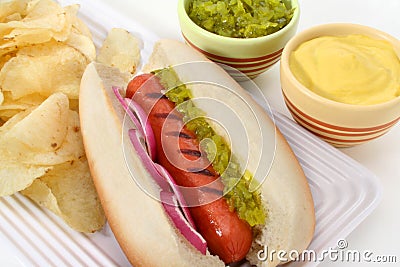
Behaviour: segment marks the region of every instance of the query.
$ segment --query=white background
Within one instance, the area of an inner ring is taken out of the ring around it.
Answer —
[[[342,150],[376,174],[381,180],[384,190],[382,201],[376,210],[354,231],[347,238],[349,249],[364,251],[369,250],[376,255],[396,255],[400,263],[400,130],[400,124],[397,124],[388,134],[374,141],[357,147]],[[362,24],[382,30],[400,39],[400,0],[299,0],[301,13],[299,27],[299,31],[318,24],[333,22],[349,22]],[[130,17],[162,38],[182,39],[179,26],[176,9],[178,0],[101,0],[125,16]],[[279,66],[275,65],[273,69],[256,78],[255,81],[263,91],[272,107],[284,113],[288,114],[281,95],[279,79]],[[321,267],[334,266],[396,266],[400,264],[355,263],[331,262],[327,261],[320,264]]]

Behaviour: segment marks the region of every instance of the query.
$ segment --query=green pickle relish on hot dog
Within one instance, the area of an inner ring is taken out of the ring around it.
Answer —
[[[222,137],[215,132],[204,117],[204,112],[195,106],[191,100],[192,96],[191,91],[183,84],[179,80],[175,72],[172,68],[166,68],[155,72],[164,88],[167,88],[166,96],[170,101],[174,103],[178,110],[183,116],[186,127],[194,133],[199,141],[206,139],[212,140],[214,144],[210,142],[203,142],[202,147],[216,172],[221,176],[221,180],[224,185],[224,196],[231,208],[237,212],[240,218],[248,222],[250,226],[265,224],[266,216],[261,199],[260,192],[256,191],[250,192],[249,188],[254,186],[257,182],[248,171],[242,171],[239,164],[232,154],[229,146]]]
[[[290,21],[293,15],[293,9],[287,6],[284,1],[280,0],[192,0],[189,5],[188,14],[192,21],[204,29],[208,31],[222,36],[238,38],[254,38],[268,35],[278,31],[287,25]]]

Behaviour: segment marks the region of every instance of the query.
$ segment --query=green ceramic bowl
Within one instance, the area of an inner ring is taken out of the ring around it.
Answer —
[[[191,0],[178,0],[178,15],[182,34],[186,42],[191,46],[204,54],[210,59],[216,62],[228,65],[242,72],[251,78],[253,78],[269,69],[273,65],[279,61],[283,48],[290,38],[295,35],[299,19],[300,10],[297,0],[284,0],[285,4],[294,8],[294,13],[290,23],[277,32],[269,35],[255,38],[234,38],[221,36],[208,31],[195,24],[190,18],[187,13],[188,8]]]

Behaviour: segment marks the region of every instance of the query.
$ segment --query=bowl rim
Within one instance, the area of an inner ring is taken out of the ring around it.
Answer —
[[[185,2],[193,0],[178,0],[178,18],[186,23],[190,24],[191,27],[200,34],[206,38],[213,39],[217,41],[227,43],[225,42],[230,42],[238,44],[243,44],[262,43],[272,39],[278,38],[280,36],[285,34],[291,28],[296,26],[300,16],[300,9],[299,5],[298,0],[290,0],[292,5],[294,9],[293,17],[291,18],[290,22],[281,29],[274,33],[263,36],[251,38],[239,38],[223,36],[208,31],[204,29],[198,25],[194,22],[192,20],[187,13],[185,6]]]
[[[400,41],[388,33],[372,27],[360,24],[352,23],[327,23],[313,26],[298,33],[288,41],[283,50],[280,62],[281,76],[284,71],[287,79],[298,88],[301,93],[320,103],[328,104],[335,108],[351,110],[351,111],[360,110],[364,111],[367,110],[380,110],[400,104],[400,95],[390,100],[380,103],[365,105],[352,104],[335,101],[324,97],[312,91],[299,82],[292,72],[289,65],[289,59],[290,53],[296,49],[302,43],[318,37],[331,35],[333,34],[325,34],[326,31],[332,29],[344,29],[348,32],[351,28],[355,31],[368,31],[368,36],[374,38],[385,39],[391,43],[400,61]],[[338,31],[336,36],[345,35]],[[282,86],[282,91],[287,95],[286,91]],[[310,36],[310,39],[305,37]],[[304,42],[300,40],[305,39]]]

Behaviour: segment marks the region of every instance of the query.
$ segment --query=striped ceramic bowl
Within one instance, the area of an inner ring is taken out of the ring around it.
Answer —
[[[283,48],[288,41],[296,32],[299,19],[299,8],[297,0],[283,0],[290,6],[294,8],[294,12],[293,17],[289,23],[284,28],[277,32],[266,36],[255,38],[233,38],[221,36],[207,31],[195,24],[189,17],[187,13],[188,7],[191,0],[178,0],[178,16],[183,37],[188,44],[205,55],[210,59],[216,62],[224,64],[236,69],[245,74],[249,77],[253,78],[264,72],[277,62],[279,61]],[[230,74],[233,75],[239,75],[237,71]]]
[[[394,99],[380,104],[368,105],[354,105],[337,102],[327,99],[316,94],[306,88],[298,81],[290,71],[289,62],[289,57],[292,51],[296,49],[300,44],[306,41],[321,36],[334,35],[360,34],[380,39],[384,39],[392,43],[399,57],[400,57],[400,42],[395,38],[385,33],[375,29],[357,24],[338,23],[321,25],[308,29],[298,34],[289,41],[285,47],[282,54],[280,74],[281,78],[281,85],[285,102],[294,119],[301,125],[324,140],[338,147],[347,147],[361,144],[374,139],[383,135],[394,125],[400,120],[400,96]]]

